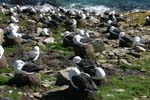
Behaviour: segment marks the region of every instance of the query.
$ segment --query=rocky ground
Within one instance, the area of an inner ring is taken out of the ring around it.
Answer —
[[[19,22],[17,23],[20,27],[19,31],[30,35],[34,35],[34,36],[29,43],[19,45],[15,44],[14,45],[4,46],[5,51],[5,55],[8,61],[9,67],[4,68],[0,68],[0,96],[8,98],[11,100],[35,100],[41,98],[42,93],[46,93],[45,92],[55,88],[56,75],[59,70],[73,65],[70,59],[74,54],[72,47],[63,47],[62,42],[63,44],[63,34],[65,30],[66,26],[65,26],[67,19],[72,19],[61,11],[57,11],[57,8],[54,8],[57,12],[62,14],[62,21],[55,20],[59,23],[56,27],[51,26],[45,22],[40,22],[39,17],[41,12],[35,13],[30,15],[29,13],[18,13]],[[107,83],[100,86],[97,92],[97,100],[142,100],[150,100],[150,86],[149,88],[150,80],[150,53],[148,50],[145,52],[136,52],[133,47],[127,48],[123,48],[119,47],[119,40],[111,40],[106,37],[110,34],[106,32],[107,26],[101,24],[100,15],[93,15],[87,19],[87,23],[85,27],[78,26],[77,29],[85,29],[93,33],[97,36],[102,39],[103,43],[103,51],[95,53],[96,57],[97,63],[103,67],[107,74]],[[23,87],[9,86],[5,84],[14,76],[12,68],[12,65],[15,60],[22,57],[22,52],[27,52],[31,50],[33,45],[39,45],[41,50],[40,59],[35,63],[45,65],[46,69],[43,71],[41,71],[41,86]],[[128,18],[124,21],[120,21],[119,23],[121,27],[128,35],[133,36],[141,36],[145,39],[149,39],[150,33],[150,26],[144,26],[144,22],[145,16],[150,15],[150,11],[140,11],[142,12],[126,13],[122,14]],[[11,20],[10,19],[11,14],[6,7],[5,10],[0,12],[0,27],[5,33],[5,29],[9,24]],[[38,31],[42,28],[48,28],[52,34],[48,36],[40,36]],[[50,16],[56,14],[45,13],[44,17]],[[43,20],[47,21],[48,19]]]

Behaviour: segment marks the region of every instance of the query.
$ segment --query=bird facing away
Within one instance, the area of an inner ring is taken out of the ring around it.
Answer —
[[[33,59],[31,60],[36,61],[39,57],[40,53],[40,49],[39,46],[34,46],[36,47],[33,47],[32,51],[29,52],[29,59]]]

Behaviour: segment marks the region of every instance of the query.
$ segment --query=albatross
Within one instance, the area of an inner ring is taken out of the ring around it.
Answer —
[[[23,60],[30,61],[28,60],[35,61],[39,58],[40,53],[40,49],[39,46],[34,46],[31,51],[27,52],[24,52],[23,56]]]
[[[29,63],[25,63],[24,61],[20,60],[16,60],[14,64],[13,65],[14,73],[17,74],[31,75],[36,73],[43,69],[43,67],[41,66],[35,65],[37,64]]]
[[[120,32],[119,35],[119,46],[123,47],[127,47],[130,46],[128,47],[132,46],[133,40],[131,37],[126,34],[124,33],[126,32]]]
[[[112,39],[118,39],[119,33],[121,32],[119,28],[112,26],[111,26],[109,30],[110,34],[109,38]]]
[[[96,61],[84,60],[80,58],[82,57],[78,56],[75,56],[73,59],[73,63],[76,64],[79,69],[83,70],[83,72],[87,73],[94,79],[101,79],[105,78],[106,74],[104,70],[100,67],[98,67],[96,63],[94,62]]]
[[[149,45],[150,45],[150,41],[149,40],[145,40],[139,37],[139,36],[135,36],[137,37],[134,37],[134,45],[136,46],[140,46],[145,47],[147,43]]]

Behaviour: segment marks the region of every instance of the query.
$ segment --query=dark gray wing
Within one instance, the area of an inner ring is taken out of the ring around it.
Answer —
[[[23,71],[30,72],[39,72],[39,71],[44,69],[44,67],[43,66],[39,66],[35,64],[31,63],[27,64],[25,64],[22,69]]]
[[[133,39],[131,37],[127,36],[123,36],[122,39],[125,41],[129,42],[133,42]]]
[[[72,77],[72,80],[74,84],[79,88],[77,89],[84,90],[96,90],[97,88],[95,84],[92,80],[91,77],[90,77],[86,74],[84,73],[79,74],[81,75],[76,75]]]

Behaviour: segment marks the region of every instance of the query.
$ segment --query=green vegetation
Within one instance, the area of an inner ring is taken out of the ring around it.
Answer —
[[[0,68],[0,74],[5,73],[11,73],[12,72],[12,68],[10,66],[5,68]]]
[[[112,85],[106,86],[99,88],[99,90],[97,94],[97,100],[100,100],[100,98],[103,100],[128,100],[134,98],[140,98],[142,96],[149,96],[150,94],[150,86],[149,88],[150,81],[150,77],[146,76],[145,77],[143,76],[128,76],[124,78],[126,79],[122,80],[121,77],[115,76],[114,77],[110,77],[108,78],[109,82]],[[123,92],[116,92],[112,90],[114,89],[122,89],[126,91]]]
[[[5,25],[9,23],[10,21],[9,22],[10,18],[9,12],[5,12],[4,14],[2,13],[0,13],[0,25],[2,28],[2,25]]]
[[[16,48],[14,47],[6,47],[5,50],[5,54],[10,55],[11,53],[15,53],[16,52]]]

